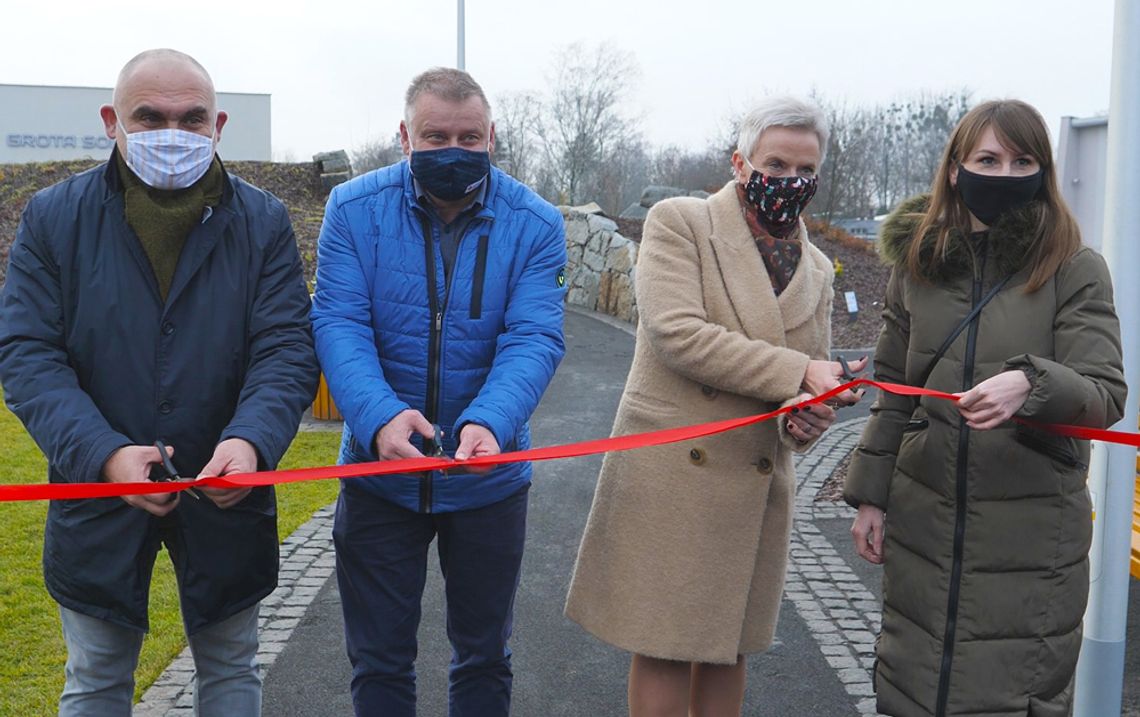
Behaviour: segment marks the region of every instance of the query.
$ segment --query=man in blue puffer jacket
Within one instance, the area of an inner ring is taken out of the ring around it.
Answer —
[[[529,448],[529,420],[564,353],[562,331],[565,246],[562,218],[557,209],[489,163],[495,136],[488,103],[480,86],[464,71],[438,68],[417,76],[408,89],[400,139],[408,159],[337,186],[329,199],[319,241],[317,285],[312,316],[318,354],[334,398],[345,417],[340,463],[400,459],[443,451],[459,460]],[[520,463],[491,468],[342,480],[334,528],[338,580],[346,625],[347,650],[353,666],[352,692],[357,715],[414,715],[416,637],[429,545],[436,536],[446,587],[449,637],[453,646],[449,698],[451,715],[508,715],[512,675],[508,642],[523,550],[531,464]]]

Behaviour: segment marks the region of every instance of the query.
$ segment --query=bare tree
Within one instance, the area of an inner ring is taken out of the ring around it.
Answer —
[[[873,202],[872,185],[868,180],[871,174],[870,167],[876,147],[875,115],[864,108],[850,107],[846,104],[832,104],[817,95],[814,99],[824,108],[828,118],[830,133],[825,161],[820,170],[820,187],[811,208],[813,214],[828,222],[839,217],[861,217],[872,213]]]
[[[878,149],[872,171],[878,211],[885,212],[906,197],[928,190],[946,142],[957,123],[969,108],[970,91],[964,89],[939,93],[926,92],[899,99],[887,105],[876,108],[876,129]]]
[[[390,136],[387,140],[375,139],[363,145],[352,152],[352,162],[354,173],[359,174],[399,162],[404,156],[398,132]]]
[[[543,102],[536,93],[528,91],[506,93],[497,97],[494,109],[496,143],[495,160],[497,165],[523,183],[534,185],[537,180],[537,165],[542,151],[541,140]]]
[[[603,178],[610,199],[603,204],[605,211],[616,212],[621,208],[611,203],[619,194],[612,188],[619,174],[619,166],[601,167],[608,161],[612,164],[620,151],[639,143],[641,132],[631,118],[625,103],[631,84],[640,72],[632,55],[603,44],[591,49],[577,43],[564,48],[556,55],[546,116],[540,131],[546,162],[544,169],[550,176],[543,183],[555,189],[557,196],[551,198],[563,203],[577,203],[594,200],[603,190]]]
[[[710,147],[703,151],[686,150],[676,146],[668,146],[658,150],[653,157],[650,181],[655,184],[660,184],[694,190],[714,191],[722,186],[729,176],[729,162],[721,147]]]

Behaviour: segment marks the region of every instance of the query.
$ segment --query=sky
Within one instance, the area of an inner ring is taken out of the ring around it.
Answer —
[[[628,116],[640,118],[646,138],[654,145],[702,149],[724,134],[725,120],[767,93],[818,93],[827,100],[856,106],[880,103],[924,91],[972,90],[974,100],[1016,96],[1038,107],[1056,135],[1062,115],[1091,116],[1108,110],[1111,67],[1113,0],[819,0],[799,2],[792,0],[573,0],[466,0],[466,66],[493,102],[505,91],[545,91],[557,51],[571,43],[608,44],[631,54],[641,70],[626,101]],[[346,0],[232,0],[173,7],[131,0],[109,4],[64,0],[46,6],[33,2],[6,3],[0,14],[0,83],[111,87],[121,66],[139,50],[166,46],[190,53],[212,73],[217,91],[271,94],[273,159],[306,162],[316,151],[352,150],[397,132],[405,89],[413,76],[431,66],[456,64],[457,0],[354,2]]]

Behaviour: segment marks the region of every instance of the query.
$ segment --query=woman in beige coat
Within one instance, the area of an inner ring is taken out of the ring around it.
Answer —
[[[805,449],[835,418],[831,406],[814,405],[778,422],[766,422],[699,440],[606,455],[570,589],[565,613],[598,638],[634,653],[629,676],[630,715],[739,715],[744,692],[744,654],[764,651],[772,641],[784,580],[794,493],[793,449]],[[768,98],[745,118],[732,160],[735,179],[707,200],[683,197],[659,202],[647,217],[637,269],[638,332],[634,359],[612,432],[621,435],[757,414],[837,387],[842,368],[829,360],[833,266],[809,241],[799,214],[813,195],[827,140],[826,120],[817,106],[792,98]],[[849,404],[859,397],[847,392],[839,400]]]

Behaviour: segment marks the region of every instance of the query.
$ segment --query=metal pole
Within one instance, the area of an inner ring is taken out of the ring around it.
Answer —
[[[461,70],[465,70],[465,17],[464,0],[457,0],[458,21],[457,24],[457,68]]]
[[[1120,321],[1125,361],[1125,377],[1130,389],[1120,430],[1136,431],[1140,393],[1140,283],[1134,275],[1140,263],[1140,202],[1135,201],[1140,194],[1140,82],[1140,1],[1116,0],[1115,7],[1112,74],[1108,135],[1103,253],[1113,276],[1115,302]],[[1134,448],[1110,445],[1101,447],[1106,465],[1102,507],[1095,517],[1101,534],[1099,555],[1090,556],[1099,567],[1090,582],[1089,604],[1084,619],[1084,636],[1077,669],[1074,717],[1101,717],[1121,714],[1128,594],[1131,518],[1137,454]]]

